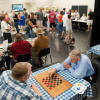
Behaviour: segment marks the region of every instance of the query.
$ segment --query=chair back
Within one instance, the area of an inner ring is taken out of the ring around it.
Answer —
[[[31,55],[29,54],[25,54],[23,55],[19,55],[17,61],[20,62],[26,62],[30,60],[31,59]]]
[[[50,53],[50,48],[44,48],[46,49],[42,49],[39,54],[38,57],[42,57],[45,56]]]

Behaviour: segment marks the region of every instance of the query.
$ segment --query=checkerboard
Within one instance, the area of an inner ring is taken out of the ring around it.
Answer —
[[[84,97],[82,96],[88,96],[92,97],[93,95],[92,96],[92,91],[90,83],[89,83],[83,79],[78,79],[74,78],[68,70],[61,71],[57,72],[58,74],[66,80],[68,80],[71,84],[75,85],[73,84],[79,83],[83,84],[84,82],[84,86],[88,87],[87,88],[85,92],[83,92],[85,93],[81,95],[76,93],[71,89],[73,88],[71,88],[68,90],[67,90],[55,98],[52,98],[52,96],[50,96],[46,90],[33,78],[34,76],[46,71],[54,68],[60,65],[60,63],[56,63],[58,64],[53,65],[38,71],[31,74],[30,78],[27,80],[27,83],[29,86],[33,83],[38,87],[40,91],[44,98],[44,99],[49,100],[82,100],[80,99]]]

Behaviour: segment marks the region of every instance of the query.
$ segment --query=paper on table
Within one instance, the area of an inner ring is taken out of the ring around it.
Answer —
[[[83,94],[85,91],[87,87],[80,83],[76,83],[72,88],[73,91],[79,94]]]

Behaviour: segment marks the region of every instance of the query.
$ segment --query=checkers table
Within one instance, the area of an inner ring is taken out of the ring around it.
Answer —
[[[100,56],[100,44],[97,45],[92,47],[88,50],[88,53],[92,54],[91,55],[91,59],[92,57],[92,55],[95,54]]]
[[[60,94],[57,96],[52,97],[45,89],[44,87],[43,89],[43,85],[40,84],[39,81],[36,80],[36,76],[37,76],[42,73],[44,73],[49,70],[54,68],[60,65],[60,63],[59,63],[52,65],[48,67],[44,68],[41,70],[35,72],[31,74],[30,78],[27,80],[27,83],[30,87],[32,83],[36,85],[40,91],[43,96],[45,100],[80,100],[84,97],[86,96],[93,97],[92,91],[90,83],[89,83],[83,79],[77,79],[73,77],[72,77],[71,73],[67,70],[57,72],[57,74],[65,80],[66,80],[70,83],[72,84],[70,88],[64,91]],[[77,84],[75,83],[79,83],[83,84],[84,82],[84,87],[85,85],[87,89],[85,90],[84,94],[79,94],[74,91],[73,90],[72,88],[74,84]],[[42,81],[43,83],[43,79],[41,79]],[[62,88],[61,86],[60,91]],[[40,75],[39,77],[41,78]]]

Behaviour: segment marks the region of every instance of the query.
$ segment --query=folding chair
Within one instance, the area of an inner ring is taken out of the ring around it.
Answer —
[[[51,63],[52,65],[52,58],[50,52],[50,48],[44,48],[46,49],[42,49],[39,54],[38,57],[39,60],[42,67],[42,62],[43,60],[44,62],[43,63],[45,63],[46,65],[47,59],[48,54],[50,57]]]

